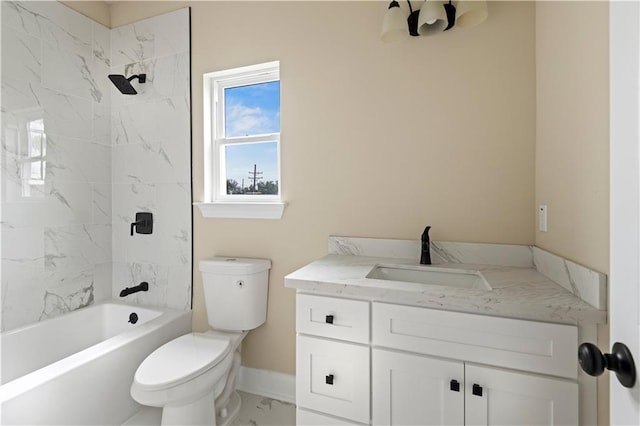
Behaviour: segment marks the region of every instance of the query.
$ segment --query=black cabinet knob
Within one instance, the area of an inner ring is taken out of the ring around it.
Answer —
[[[334,375],[332,374],[325,376],[325,383],[329,385],[333,385],[334,383]]]
[[[326,315],[325,318],[325,322],[328,324],[333,324],[334,319],[334,315]]]
[[[455,379],[450,381],[450,390],[452,391],[459,392],[460,390],[460,383],[456,380]]]
[[[473,384],[472,389],[472,394],[476,396],[482,397],[483,395],[483,387],[477,384]]]
[[[605,368],[616,373],[617,378],[622,385],[629,388],[634,386],[636,379],[636,373],[634,361],[631,353],[627,346],[622,343],[616,342],[613,346],[610,354],[603,354],[596,345],[589,343],[584,343],[579,346],[578,351],[578,358],[581,368],[588,374],[592,376],[599,376],[604,372]]]

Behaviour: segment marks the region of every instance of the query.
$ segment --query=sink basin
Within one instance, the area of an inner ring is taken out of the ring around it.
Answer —
[[[452,288],[460,288],[478,290],[490,290],[492,289],[483,276],[479,271],[462,270],[422,266],[376,265],[365,277],[373,280],[394,281],[383,286],[392,289],[397,289],[413,291],[424,291],[424,285],[446,286]]]

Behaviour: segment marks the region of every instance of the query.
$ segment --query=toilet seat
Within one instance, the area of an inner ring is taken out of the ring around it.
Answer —
[[[224,338],[202,333],[191,333],[179,337],[165,344],[149,355],[141,364],[135,373],[134,380],[140,391],[155,391],[174,387],[191,380],[216,366],[230,351],[230,341]]]

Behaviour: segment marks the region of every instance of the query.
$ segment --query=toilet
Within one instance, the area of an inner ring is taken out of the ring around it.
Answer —
[[[240,398],[234,388],[241,361],[240,353],[241,343],[249,330],[256,328],[265,322],[267,309],[268,273],[272,263],[268,260],[260,259],[216,257],[199,261],[199,266],[203,279],[203,287],[208,321],[211,330],[200,333],[193,332],[179,337],[161,346],[148,356],[137,369],[131,389],[131,396],[140,404],[162,408],[162,425],[228,425],[240,409]]]

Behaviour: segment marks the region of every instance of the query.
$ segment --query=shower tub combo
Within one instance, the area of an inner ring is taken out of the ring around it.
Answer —
[[[1,424],[55,424],[66,425],[121,424],[142,408],[130,397],[130,389],[135,371],[144,358],[161,345],[191,331],[191,311],[179,311],[170,309],[133,306],[114,301],[107,301],[60,316],[4,333],[0,336],[2,371],[2,385],[0,389],[0,402]]]

